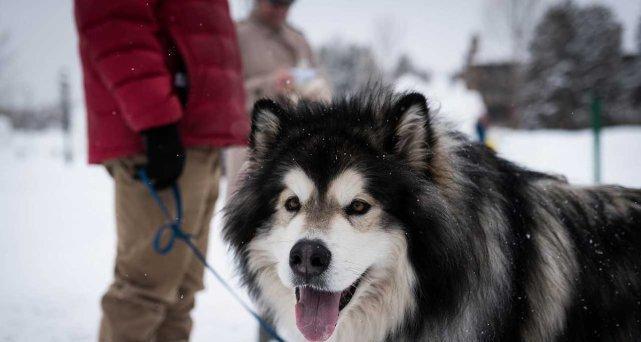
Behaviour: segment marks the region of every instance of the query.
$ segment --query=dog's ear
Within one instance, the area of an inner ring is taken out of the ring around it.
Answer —
[[[410,166],[417,170],[423,170],[427,167],[428,155],[428,143],[432,138],[429,111],[426,99],[422,94],[416,93],[409,93],[401,97],[392,108],[392,114],[394,125],[392,144],[395,153],[408,162]]]
[[[255,104],[252,113],[252,123],[250,139],[250,147],[254,152],[256,157],[262,157],[274,144],[281,130],[281,119],[283,110],[282,107],[272,100],[266,99],[260,99]]]

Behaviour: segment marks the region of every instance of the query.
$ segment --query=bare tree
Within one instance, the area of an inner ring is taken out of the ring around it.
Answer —
[[[0,111],[7,105],[9,90],[9,82],[7,78],[7,71],[9,62],[9,58],[8,45],[9,37],[8,33],[3,31],[4,32],[0,32]]]
[[[636,42],[637,52],[640,56],[641,54],[641,17],[640,15],[638,22],[636,30]]]
[[[527,57],[528,43],[543,7],[549,3],[554,2],[551,0],[485,0],[485,24],[495,36],[505,39],[510,42],[510,47],[511,59],[515,62],[519,63],[524,61]]]
[[[383,71],[371,47],[350,42],[345,42],[338,39],[334,39],[320,47],[319,53],[321,64],[329,79],[332,84],[333,92],[337,94],[351,94],[359,90],[370,82],[375,82],[383,79]]]
[[[384,69],[389,72],[394,66],[401,53],[403,33],[402,25],[394,16],[382,16],[375,20],[373,30],[374,35],[373,40],[373,46],[376,54]]]

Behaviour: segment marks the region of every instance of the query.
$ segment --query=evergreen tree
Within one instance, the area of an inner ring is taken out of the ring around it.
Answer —
[[[580,106],[575,119],[577,126],[582,127],[589,125],[589,109],[594,96],[600,97],[603,102],[603,123],[607,125],[616,122],[616,116],[621,115],[624,109],[619,75],[621,74],[623,57],[622,46],[622,26],[614,20],[614,16],[609,8],[597,5],[592,5],[579,10],[574,17],[574,24],[576,28],[576,36],[568,47],[572,55],[576,56],[576,63],[573,72],[572,87],[579,99]]]
[[[521,112],[524,126],[532,128],[540,127],[573,128],[587,127],[590,123],[589,109],[593,96],[600,96],[608,113],[616,113],[619,108],[620,87],[617,78],[621,69],[622,54],[621,49],[621,25],[615,21],[610,9],[602,6],[594,5],[581,8],[570,2],[550,7],[538,25],[530,45],[531,62],[526,71],[525,84],[519,96],[519,108]],[[611,121],[611,117],[605,115],[604,123]]]
[[[525,81],[521,95],[520,108],[523,125],[530,128],[550,126],[551,123],[558,122],[566,118],[565,113],[570,113],[578,104],[576,99],[570,88],[571,68],[573,58],[566,47],[570,44],[575,34],[572,22],[572,11],[576,10],[573,5],[567,4],[550,8],[535,29],[535,33],[530,45],[531,62],[525,76]]]

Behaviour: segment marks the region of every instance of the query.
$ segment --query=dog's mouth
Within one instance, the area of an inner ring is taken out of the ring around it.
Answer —
[[[300,286],[295,288],[295,292],[297,303],[295,308],[296,320],[297,326],[306,339],[313,341],[325,341],[332,335],[336,326],[340,312],[349,304],[359,285],[363,276],[362,276],[346,289],[340,292],[330,292],[317,289],[310,286]]]

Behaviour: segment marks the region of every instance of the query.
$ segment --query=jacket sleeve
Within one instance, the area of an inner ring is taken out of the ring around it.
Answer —
[[[75,13],[81,49],[86,51],[92,68],[115,99],[127,124],[135,131],[139,131],[176,122],[182,117],[182,108],[177,97],[173,92],[172,77],[165,62],[166,50],[158,39],[159,26],[154,13],[158,4],[153,0],[148,1],[134,0],[75,0]]]

